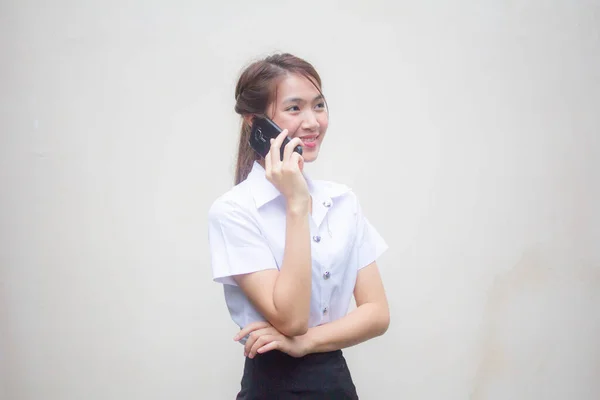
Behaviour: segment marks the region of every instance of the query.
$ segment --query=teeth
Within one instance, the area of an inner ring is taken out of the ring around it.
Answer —
[[[303,138],[302,140],[306,142],[313,142],[317,139],[315,138]]]

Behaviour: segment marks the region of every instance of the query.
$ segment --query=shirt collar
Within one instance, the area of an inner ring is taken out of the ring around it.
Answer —
[[[247,178],[247,181],[250,185],[257,209],[272,201],[281,195],[278,189],[270,182],[266,179],[265,170],[257,161],[254,161],[252,169]],[[326,185],[320,185],[318,181],[313,181],[303,170],[303,174],[307,182],[309,193],[314,197],[322,198],[325,202],[339,196],[340,196],[351,190],[347,186],[343,185],[330,183]]]

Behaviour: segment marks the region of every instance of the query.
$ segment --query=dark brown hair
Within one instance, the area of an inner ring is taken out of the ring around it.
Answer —
[[[242,72],[235,89],[235,112],[242,116],[235,175],[235,185],[245,180],[252,168],[254,161],[259,159],[259,155],[252,149],[248,143],[251,127],[243,117],[247,115],[266,115],[268,105],[274,102],[278,83],[287,75],[293,73],[306,77],[312,82],[321,94],[321,79],[314,67],[306,61],[288,53],[272,55],[251,64]]]

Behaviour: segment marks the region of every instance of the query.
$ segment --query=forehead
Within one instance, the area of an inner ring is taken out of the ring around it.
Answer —
[[[320,94],[314,83],[304,76],[296,74],[288,74],[277,84],[277,102],[279,103],[291,97],[298,98],[308,101],[310,101]]]

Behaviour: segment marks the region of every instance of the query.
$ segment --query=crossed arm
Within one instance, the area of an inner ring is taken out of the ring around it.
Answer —
[[[308,210],[301,212],[287,210],[285,247],[283,261],[281,270],[271,269],[234,276],[233,278],[254,306],[265,318],[274,327],[280,332],[288,336],[296,336],[305,334],[308,329],[308,323],[310,308],[312,263],[311,256],[309,217]]]
[[[357,308],[340,319],[329,323],[312,328],[304,335],[308,346],[308,353],[332,351],[349,347],[383,334],[387,331],[390,322],[389,307],[377,265],[373,263],[359,270],[354,292]]]
[[[286,335],[276,329],[272,323],[259,322],[250,324],[239,332],[233,340],[238,340],[249,334],[250,336],[245,346],[245,354],[252,358],[255,354],[277,349],[296,357],[311,353],[334,351],[352,346],[384,334],[388,328],[390,321],[389,306],[380,274],[375,261],[358,271],[354,292],[357,308],[343,317],[330,323],[311,328],[301,335]],[[278,273],[275,271],[264,271],[257,273]]]

